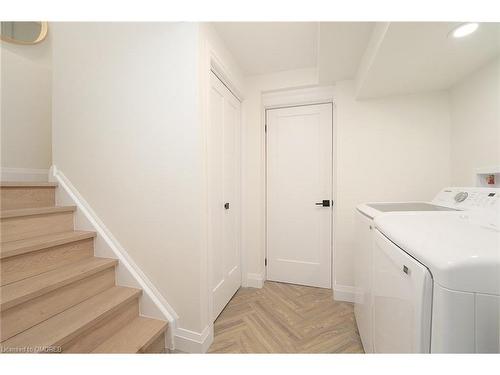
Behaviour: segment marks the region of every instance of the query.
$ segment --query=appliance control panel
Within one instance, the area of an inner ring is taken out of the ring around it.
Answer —
[[[450,188],[446,188],[439,192],[433,200],[432,203],[443,206],[463,210],[484,209],[500,211],[500,188],[474,187],[452,187]]]

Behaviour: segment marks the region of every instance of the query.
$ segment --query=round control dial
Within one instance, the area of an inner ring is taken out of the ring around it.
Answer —
[[[468,193],[466,192],[458,192],[460,193],[456,194],[454,198],[456,202],[462,202],[468,197]]]

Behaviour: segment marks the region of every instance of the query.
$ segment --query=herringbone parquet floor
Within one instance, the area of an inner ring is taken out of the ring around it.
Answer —
[[[273,282],[265,282],[263,289],[241,288],[232,299],[215,322],[214,328],[215,334],[214,341],[208,353],[364,353],[357,329],[351,303],[333,301],[331,290]]]

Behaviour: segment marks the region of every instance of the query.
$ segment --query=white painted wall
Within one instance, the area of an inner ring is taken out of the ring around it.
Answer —
[[[353,248],[356,235],[354,223],[355,207],[359,203],[372,201],[429,200],[442,188],[450,184],[450,121],[447,91],[360,101],[355,100],[355,86],[353,81],[343,81],[336,84],[337,136],[337,178],[336,201],[334,271],[336,284],[342,286],[353,286]]]
[[[203,188],[198,69],[199,51],[199,26],[191,23],[53,23],[53,138],[54,164],[62,171],[136,263],[154,284],[179,315],[178,326],[189,331],[201,332],[205,325],[202,318],[201,276],[207,264],[202,264],[203,239],[202,206]]]
[[[474,186],[476,182],[475,177],[475,169],[485,167],[500,167],[500,59],[496,59],[452,87],[450,91],[450,104],[452,127],[451,140],[452,184],[456,186]]]
[[[39,44],[33,45],[17,45],[4,42],[0,42],[0,59],[1,71],[0,76],[1,98],[0,103],[1,121],[1,168],[48,169],[52,162],[51,146],[51,31],[49,25],[49,34],[45,40]]]

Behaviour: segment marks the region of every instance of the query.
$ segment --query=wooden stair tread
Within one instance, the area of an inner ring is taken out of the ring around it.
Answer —
[[[34,237],[8,242],[4,242],[0,248],[0,259],[6,258],[31,252],[44,249],[69,243],[95,237],[97,233],[89,231],[67,231],[69,232],[64,232]]]
[[[0,218],[4,219],[5,218],[10,218],[28,216],[47,214],[52,214],[64,212],[72,212],[76,211],[76,206],[54,206],[52,207],[48,207],[26,208],[20,209],[2,210],[0,213]]]
[[[167,322],[155,319],[139,316],[117,332],[92,351],[95,353],[136,353],[147,347],[167,329]]]
[[[47,188],[55,188],[59,185],[55,182],[47,182],[39,181],[41,182],[35,181],[0,181],[0,187],[4,188],[5,187],[9,188],[12,187],[16,188],[17,187],[26,187]]]
[[[0,287],[0,310],[2,311],[39,296],[99,272],[108,268],[114,267],[118,261],[114,259],[101,258],[91,257],[59,268]]]
[[[132,288],[115,286],[88,299],[34,326],[3,342],[2,345],[5,348],[11,348],[28,347],[33,348],[37,347],[41,348],[53,346],[60,346],[66,344],[76,337],[112,314],[127,303],[140,296],[141,290]]]

